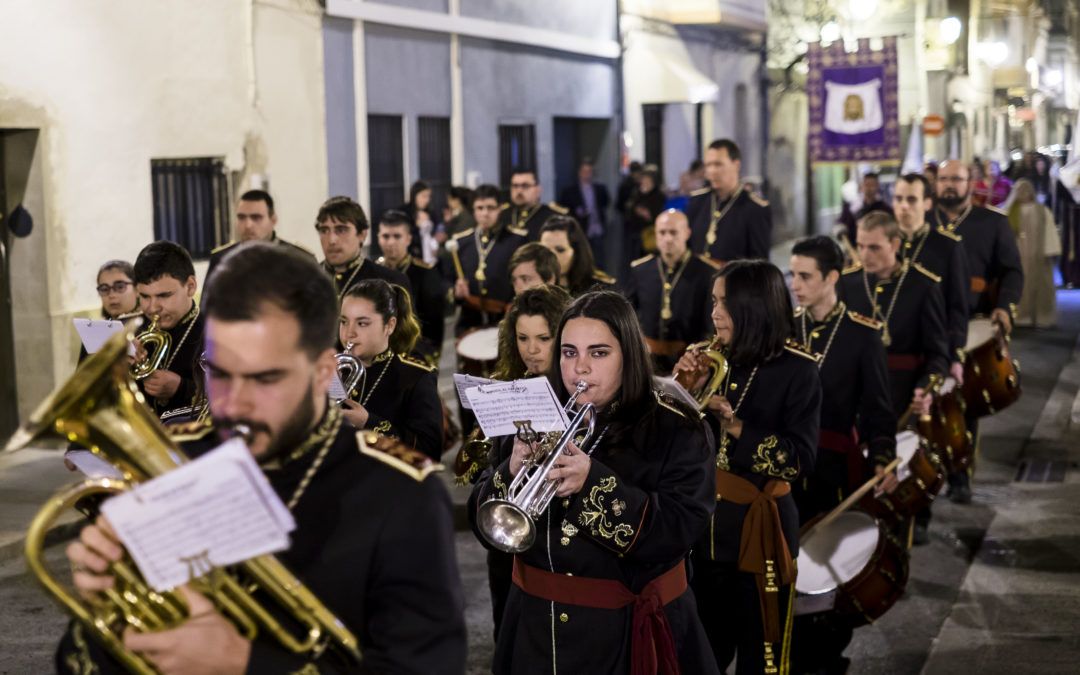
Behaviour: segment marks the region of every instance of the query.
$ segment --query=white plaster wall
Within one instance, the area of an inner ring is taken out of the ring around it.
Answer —
[[[310,226],[315,209],[326,192],[325,138],[322,106],[320,10],[316,0],[152,0],[5,0],[0,6],[0,21],[5,37],[0,42],[0,128],[39,127],[43,206],[34,218],[47,229],[48,266],[35,272],[48,277],[48,302],[38,310],[50,318],[51,334],[34,337],[54,345],[51,373],[19,374],[20,386],[29,379],[67,377],[75,357],[71,315],[100,305],[92,284],[99,264],[109,258],[131,259],[153,238],[150,158],[224,155],[230,169],[244,171],[244,188],[251,172],[266,176],[281,205],[281,235],[311,247],[317,242]],[[13,295],[21,293],[18,279],[13,285]],[[206,263],[196,266],[200,279]]]

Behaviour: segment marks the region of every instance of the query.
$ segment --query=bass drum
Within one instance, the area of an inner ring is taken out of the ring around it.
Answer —
[[[475,328],[465,332],[458,339],[456,343],[456,350],[458,358],[458,372],[479,377],[489,377],[496,367],[498,356],[498,327]]]
[[[908,553],[897,537],[872,516],[862,511],[850,510],[841,514],[825,527],[813,527],[822,516],[807,522],[803,529],[809,536],[801,539],[797,565],[795,615],[830,612],[849,617],[858,625],[876,621],[903,596],[909,574]]]
[[[989,416],[1006,408],[1019,399],[1021,392],[1018,363],[1010,357],[1006,339],[989,319],[977,319],[970,322],[965,352],[963,394],[969,412],[976,417]]]
[[[970,465],[974,449],[974,442],[966,423],[966,404],[954,378],[948,377],[933,400],[929,421],[919,421],[919,432],[927,440],[930,450],[942,460],[950,474],[966,470]]]
[[[945,472],[941,461],[937,455],[927,449],[925,441],[912,431],[905,431],[897,434],[896,454],[902,460],[897,469],[898,486],[893,493],[876,496],[870,492],[859,502],[860,507],[872,515],[898,527],[905,525],[906,521],[930,505],[945,483]]]

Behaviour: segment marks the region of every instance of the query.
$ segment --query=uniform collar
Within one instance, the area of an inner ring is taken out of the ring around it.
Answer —
[[[926,235],[930,232],[931,226],[927,220],[922,225],[909,236],[902,233],[905,240],[910,241],[915,241]]]
[[[198,315],[198,304],[192,298],[192,306],[185,315],[181,318],[176,327],[183,326],[192,321]]]
[[[267,470],[272,470],[285,468],[311,453],[312,450],[322,445],[334,431],[338,419],[341,415],[340,409],[328,402],[322,418],[309,433],[308,437],[294,450],[284,457],[274,459],[263,466]]]
[[[841,315],[845,308],[843,302],[838,299],[835,305],[825,317],[820,321],[815,320],[809,309],[804,310],[805,315],[812,321],[814,325],[823,324],[828,324]]]

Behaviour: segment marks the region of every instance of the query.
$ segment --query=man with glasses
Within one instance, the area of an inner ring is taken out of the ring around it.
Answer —
[[[250,241],[267,241],[279,244],[309,256],[314,260],[315,256],[306,248],[281,239],[276,235],[275,228],[278,221],[274,206],[274,200],[267,191],[255,189],[243,193],[236,205],[235,240],[212,250],[206,279],[226,254],[239,244]]]
[[[511,227],[527,231],[527,241],[538,241],[541,226],[553,215],[567,215],[569,210],[553,202],[546,204],[541,203],[542,188],[538,180],[538,173],[532,168],[519,168],[512,169],[510,187],[511,205],[504,207],[499,217],[499,225]]]

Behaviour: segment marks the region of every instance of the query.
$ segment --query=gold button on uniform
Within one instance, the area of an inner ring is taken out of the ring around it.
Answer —
[[[564,623],[568,622],[569,618],[568,614],[566,613],[561,613],[559,617],[560,621]]]

